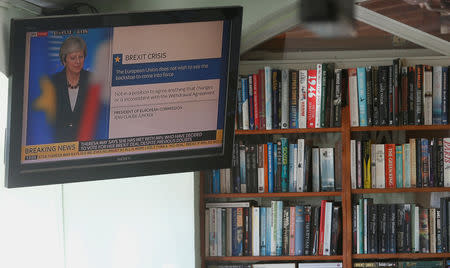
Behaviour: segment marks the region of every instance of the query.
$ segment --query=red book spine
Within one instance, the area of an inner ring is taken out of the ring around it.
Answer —
[[[295,206],[292,206],[288,209],[290,209],[290,219],[289,217],[290,222],[289,227],[289,254],[290,256],[294,256],[295,254],[295,225],[296,211]]]
[[[260,92],[259,87],[259,81],[258,74],[253,74],[253,96],[254,102],[253,100],[254,108],[254,117],[255,129],[260,129],[260,121],[259,102],[259,96]]]
[[[259,84],[258,82],[259,102],[259,108],[260,116],[259,114],[260,122],[260,129],[266,130],[266,120],[265,101],[265,74],[264,69],[260,69],[258,72]]]
[[[385,144],[385,180],[386,188],[396,188],[396,177],[395,172],[396,174],[395,157],[396,152],[395,148],[395,144]]]
[[[311,69],[313,70],[308,70],[307,89],[307,128],[315,128],[315,123],[316,117],[315,119],[316,111],[316,99],[317,77],[317,70],[315,69]]]
[[[325,219],[325,214],[326,200],[322,200],[321,202],[320,221],[319,237],[318,246],[318,255],[321,256],[323,255],[324,249],[324,237]]]

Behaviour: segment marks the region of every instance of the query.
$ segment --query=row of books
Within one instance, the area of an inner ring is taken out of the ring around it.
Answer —
[[[448,236],[449,232],[448,219],[449,198],[442,198],[440,208],[423,208],[416,204],[374,204],[372,198],[365,198],[359,200],[358,204],[353,205],[352,223],[353,225],[353,252],[359,254],[407,253],[438,253],[449,252]]]
[[[341,127],[341,104],[342,94],[346,87],[343,83],[347,81],[342,76],[342,70],[335,70],[333,62],[332,63],[317,64],[317,68],[309,70],[299,70],[277,69],[266,66],[257,73],[241,76],[238,91],[238,106],[237,125],[239,129],[249,130],[260,129],[313,128],[330,127]]]
[[[407,144],[375,144],[370,141],[361,141],[351,140],[351,181],[352,189],[387,188],[435,187],[450,187],[450,157],[446,156],[450,154],[450,138],[434,138],[430,139],[422,138],[411,138]]]
[[[286,138],[281,138],[276,142],[270,142],[263,144],[235,144],[233,153],[232,168],[205,172],[206,176],[206,193],[243,193],[288,192],[304,192],[335,191],[335,189],[341,189],[341,178],[339,170],[341,157],[335,157],[334,148],[321,148],[313,147],[306,142],[305,139],[298,139],[294,141],[290,141]]]
[[[368,262],[357,262],[353,263],[353,267],[356,268],[368,267],[372,268],[381,267],[387,267],[408,268],[440,268],[447,267],[448,265],[448,260],[447,262],[447,266],[444,266],[444,261],[440,260],[432,260],[428,261],[422,260],[410,260],[406,261],[386,261],[376,262],[372,261]]]
[[[320,206],[303,205],[289,206],[280,201],[271,201],[271,207],[258,207],[252,202],[216,203],[206,203],[205,216],[205,256],[289,256],[312,255],[339,255],[342,250],[342,207],[340,203],[322,200]]]
[[[339,268],[343,267],[341,262],[318,262],[314,263],[297,263],[299,264],[293,263],[275,263],[253,264],[244,264],[224,265],[208,265],[208,268],[320,268]]]
[[[421,125],[444,124],[448,124],[448,67],[439,66],[419,65],[406,67],[402,67],[399,59],[395,59],[393,64],[388,66],[368,67],[361,67],[348,69],[348,85],[350,100],[351,122],[351,126],[407,125]]]

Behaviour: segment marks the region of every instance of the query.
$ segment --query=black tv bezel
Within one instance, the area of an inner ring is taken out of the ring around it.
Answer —
[[[10,80],[8,107],[8,124],[6,132],[5,179],[5,187],[10,188],[77,182],[162,174],[195,171],[206,169],[226,168],[231,166],[232,150],[234,135],[237,84],[242,18],[242,6],[176,10],[150,11],[127,13],[119,13],[76,15],[42,17],[11,20],[10,53]],[[223,145],[221,149],[213,148],[154,153],[73,160],[66,160],[44,163],[29,164],[25,165],[21,164],[23,110],[25,62],[26,32],[34,32],[67,29],[130,26],[209,21],[218,20],[228,20],[230,24],[228,66],[226,82],[226,89],[223,136]]]

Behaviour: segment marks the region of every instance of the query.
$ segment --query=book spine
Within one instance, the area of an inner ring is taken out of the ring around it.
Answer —
[[[393,80],[392,78],[393,86],[393,105],[394,103],[393,110],[393,124],[395,125],[399,125],[399,108],[401,92],[399,85],[400,65],[400,60],[396,58],[393,62]]]
[[[250,212],[248,207],[244,207],[243,210],[244,233],[243,242],[243,248],[244,252],[243,255],[246,256],[251,256],[252,252],[251,247],[251,212]]]
[[[396,231],[397,233],[396,226],[396,218],[397,214],[396,209],[396,204],[390,204],[389,207],[389,214],[388,218],[389,220],[389,224],[388,228],[389,232],[388,236],[389,238],[388,245],[388,252],[391,253],[396,253],[396,247],[397,249],[396,240]]]
[[[304,187],[305,173],[305,143],[304,139],[298,139],[297,142],[298,151],[297,155],[298,164],[297,179],[296,192],[303,192],[305,191]]]
[[[307,103],[308,95],[308,71],[306,70],[300,70],[299,73],[299,89],[298,93],[299,93],[298,99],[299,101],[298,118],[298,127],[301,128],[306,128],[307,126],[307,111],[308,107]]]
[[[285,129],[289,128],[289,109],[290,105],[289,100],[289,70],[285,69],[284,68],[281,72],[281,125],[280,129]]]
[[[358,207],[357,205],[353,205],[352,208],[352,252],[353,254],[357,254],[358,242],[358,230],[357,232],[358,224]]]
[[[442,105],[443,101],[442,86],[442,66],[434,66],[433,69],[432,90],[432,124],[436,125],[438,124],[442,124],[442,112],[443,108]]]
[[[376,144],[376,182],[377,188],[386,188],[385,177],[385,145],[383,144]]]
[[[266,112],[265,101],[266,103],[265,94],[265,73],[264,69],[260,69],[258,72],[258,76],[259,82],[258,81],[259,88],[258,86],[259,100],[259,111],[260,125],[260,129],[265,130],[266,128]]]
[[[290,128],[298,128],[298,118],[299,112],[298,110],[299,92],[298,84],[299,86],[299,81],[298,77],[299,73],[297,70],[291,70],[289,71],[290,101],[290,107],[289,105],[290,111],[289,110],[290,120]]]
[[[367,99],[366,80],[366,72],[365,67],[361,67],[357,68],[357,85],[358,89],[359,119],[359,126],[368,126],[367,119],[367,104],[366,97]]]
[[[335,127],[334,122],[334,104],[333,102],[335,94],[336,89],[335,88],[336,84],[335,77],[335,64],[330,62],[327,66],[326,92],[325,108],[321,110],[324,111],[324,122],[324,126],[322,127]]]
[[[420,241],[419,239],[420,247],[420,252],[423,253],[429,253],[430,251],[429,228],[429,214],[428,209],[424,208],[420,208],[419,211],[419,233]]]
[[[380,115],[379,104],[380,100],[379,95],[379,74],[378,76],[379,71],[378,67],[372,67],[372,75],[373,101],[373,125],[375,126],[379,126],[380,124]]]
[[[364,167],[363,172],[364,170],[364,188],[366,189],[370,189],[372,185],[371,178],[371,145],[370,141],[366,141],[363,143],[364,147],[363,166]]]
[[[245,130],[249,130],[250,128],[250,121],[249,114],[250,116],[249,105],[249,83],[248,78],[241,78],[242,100],[242,107],[243,125],[243,129]]]
[[[289,180],[288,173],[289,175],[288,168],[288,142],[287,138],[281,138],[281,154],[282,152],[281,159],[282,163],[281,164],[281,191],[284,192],[288,192],[289,188]]]
[[[308,91],[307,98],[307,128],[315,128],[316,122],[316,95],[317,83],[318,79],[317,70],[313,69],[314,70],[308,70],[307,87],[307,93]]]
[[[441,212],[439,208],[437,208],[436,211],[436,253],[443,253],[442,248],[442,233],[441,216]],[[445,228],[447,228],[446,226]]]
[[[275,201],[278,203],[277,207],[278,211],[277,216],[277,228],[278,226],[276,241],[276,256],[281,256],[282,254],[282,243],[283,239],[282,232],[283,225],[282,227],[283,221],[282,222],[283,210],[283,202],[281,201]]]
[[[410,147],[410,171],[411,183],[411,187],[413,188],[417,187],[417,163],[416,144],[416,140],[413,138],[412,137],[409,141]]]
[[[304,255],[304,226],[305,228],[304,206],[296,206],[296,216],[295,221],[296,225],[295,236],[295,255],[299,256]]]
[[[320,155],[320,176],[321,190],[324,191],[334,191],[334,153],[333,148],[321,148],[319,149]]]
[[[448,213],[447,202],[446,198],[440,198],[440,204],[441,224],[441,236],[442,252],[448,252],[448,230],[449,232],[448,225]]]
[[[315,192],[319,192],[320,190],[320,155],[319,148],[312,148],[312,162],[311,160],[312,168],[312,191]]]
[[[280,86],[281,82],[281,72],[282,71],[273,69],[272,72],[272,81],[271,79],[272,85],[272,125],[273,129],[279,129],[280,127],[280,118],[281,114],[280,113],[281,96],[280,92],[281,92]]]
[[[258,207],[252,207],[252,229],[251,227],[252,235],[252,256],[260,256],[260,208]]]
[[[370,144],[370,151],[371,157],[370,155],[371,169],[371,183],[370,188],[377,188],[376,181],[376,144]]]
[[[325,224],[326,214],[325,216],[326,209],[326,205],[327,201],[326,200],[322,200],[321,202],[320,213],[320,226],[319,233],[318,250],[318,254],[319,256],[323,256],[324,254],[324,240],[325,228]]]
[[[433,186],[431,185],[430,184],[430,164],[429,143],[428,139],[423,138],[421,139],[421,143],[422,161],[421,159],[422,165],[422,186],[424,187]]]
[[[401,117],[402,119],[401,124],[404,125],[408,125],[408,75],[408,67],[402,67],[401,72],[401,81],[400,79],[401,87]]]
[[[415,236],[414,237],[414,252],[421,252],[420,245],[420,207],[416,206],[415,205],[414,220],[414,232]]]
[[[449,88],[448,78],[449,79],[448,67],[444,66],[443,68],[442,66],[442,84],[441,82],[442,88],[442,118],[441,120],[442,124],[448,124],[448,106],[449,100],[448,102],[449,94],[448,92]]]
[[[363,188],[363,183],[362,164],[363,160],[362,157],[362,142],[358,140],[356,144],[357,160],[357,171],[356,169],[357,175],[357,188],[359,189]]]
[[[326,202],[325,211],[325,216],[324,237],[323,256],[327,256],[331,255],[331,229],[332,223],[333,203],[331,202]]]
[[[352,69],[348,69],[349,92],[350,106],[350,117],[351,121],[350,124],[353,128],[359,126],[359,113],[358,108],[359,110],[358,93],[357,72],[356,68],[350,68]]]
[[[377,254],[378,252],[378,242],[377,229],[378,225],[377,212],[377,206],[373,204],[368,205],[368,214],[369,218],[368,223],[369,224],[368,229],[368,241],[369,239],[368,248],[368,253],[371,254]]]
[[[433,109],[432,111],[433,103],[433,93],[432,74],[433,76],[432,67],[425,64],[424,68],[423,83],[423,101],[424,125],[431,125],[432,123],[432,115]]]
[[[340,246],[342,238],[342,231],[341,233],[342,227],[342,212],[341,205],[335,203],[334,205],[333,203],[333,208],[331,226],[331,240],[330,251],[331,251],[330,255],[336,255],[341,254],[341,246]]]
[[[253,95],[254,123],[254,129],[261,129],[260,122],[260,107],[259,103],[260,95],[260,86],[259,81],[258,74],[252,74],[253,90]]]
[[[264,68],[265,88],[265,107],[266,115],[265,113],[266,123],[266,129],[271,131],[272,127],[272,79],[271,68],[267,66]]]
[[[265,207],[260,207],[260,251],[259,249],[260,256],[266,256],[266,250],[267,244],[266,240],[267,228],[268,224],[267,223],[267,208]]]
[[[386,188],[396,188],[395,169],[395,144],[386,144],[385,147],[386,158],[385,159],[386,161],[385,166],[386,172],[385,170],[386,178]]]
[[[276,160],[277,166],[276,170],[275,175],[276,173],[275,182],[275,191],[278,192],[282,192],[283,178],[282,176],[283,172],[283,150],[282,141],[280,140],[278,141],[277,142],[277,162]]]
[[[351,162],[351,188],[353,189],[357,189],[357,184],[356,165],[356,140],[351,140]]]
[[[236,234],[235,245],[233,248],[233,256],[243,256],[243,246],[244,226],[244,221],[243,208],[237,208],[236,211]]]
[[[266,210],[266,217],[267,217],[266,221],[267,225],[266,230],[266,251],[265,256],[271,256],[272,250],[272,238],[274,230],[273,221],[272,217],[273,217],[272,207],[267,207]]]
[[[415,68],[415,66],[408,67],[408,72],[407,76],[408,82],[408,124],[413,125],[415,124],[415,111],[416,107],[415,102],[415,96],[416,98],[415,90],[416,86],[415,85],[416,83]]]
[[[389,68],[386,66],[380,66],[379,69],[378,77],[379,91],[379,105],[380,121],[380,125],[388,125],[388,114],[389,110],[388,95],[388,78]]]
[[[285,207],[283,208],[282,231],[282,255],[284,256],[288,256],[289,254],[289,227],[290,223],[289,218],[289,207]]]
[[[255,128],[255,123],[254,98],[253,93],[254,95],[253,86],[253,77],[254,76],[250,75],[248,77],[248,95],[249,123],[249,128],[250,130],[254,130]]]
[[[430,208],[429,211],[429,238],[430,246],[429,244],[430,249],[430,253],[436,253],[436,209],[434,208]]]
[[[394,80],[393,82],[394,76],[394,67],[395,66],[392,65],[388,66],[388,81],[387,79],[388,85],[387,89],[388,95],[388,124],[390,125],[394,125],[394,115],[395,105]]]
[[[398,188],[402,188],[404,187],[403,182],[403,146],[401,145],[396,145],[395,148],[395,163],[396,171],[395,175],[396,179],[396,187]]]
[[[444,151],[443,138],[441,137],[439,137],[437,142],[438,150],[438,155],[437,160],[438,162],[439,176],[437,184],[439,188],[444,186],[444,178],[445,174],[444,165]]]
[[[242,110],[243,102],[242,95],[243,97],[242,88],[242,77],[239,76],[238,79],[237,98],[237,128],[239,129],[243,129],[243,115]]]
[[[403,241],[404,247],[404,252],[406,253],[410,253],[412,249],[412,225],[411,204],[404,204],[404,243]]]
[[[444,158],[444,187],[450,187],[450,138],[443,138],[443,142]]]
[[[372,78],[372,67],[367,67],[365,68],[366,76],[366,100],[367,106],[366,104],[367,120],[367,125],[372,127],[373,123],[373,97]]]
[[[226,243],[226,252],[225,256],[232,256],[232,208],[225,208],[226,214],[225,219],[226,217],[225,229],[224,236],[224,240]]]
[[[205,228],[204,232],[205,236],[204,241],[205,239],[205,250],[204,252],[205,256],[211,256],[210,253],[210,215],[210,209],[205,209],[205,220],[204,224]]]
[[[403,183],[404,188],[410,188],[411,186],[411,174],[410,161],[411,163],[410,156],[410,144],[404,144],[403,147],[403,179],[404,185]]]
[[[290,206],[292,207],[289,207],[290,216],[289,233],[289,256],[295,256],[295,252],[296,231],[295,233],[296,227],[296,207],[294,206]]]
[[[329,97],[330,92],[327,91],[330,90],[329,85],[330,78],[329,67],[330,64],[326,63],[327,64],[322,64],[322,77],[321,81],[322,87],[321,91],[320,122],[320,127],[326,127],[326,112],[329,108],[327,105],[327,100]]]
[[[333,124],[332,126],[336,127],[340,127],[341,125],[341,115],[342,93],[344,89],[345,84],[343,80],[343,70],[341,69],[336,69],[335,72],[335,89],[333,97],[333,121],[332,119]]]
[[[272,214],[271,221],[272,221],[271,226],[271,247],[270,256],[277,256],[277,232],[279,232],[278,219],[277,221],[278,215],[278,201],[271,201],[271,210]]]
[[[273,193],[274,191],[274,174],[273,170],[274,164],[273,154],[274,156],[273,148],[273,144],[274,143],[271,142],[267,143],[267,149],[268,167],[268,191],[269,193]]]
[[[380,221],[379,232],[379,248],[378,252],[381,253],[388,253],[388,216],[387,205],[381,204],[376,206],[378,206],[378,214],[380,218],[379,223]]]
[[[316,106],[315,113],[315,128],[320,128],[321,126],[320,121],[321,123],[321,113],[322,97],[323,85],[322,81],[323,73],[323,64],[317,64],[317,77],[316,84],[317,82],[316,89],[316,103],[315,108]]]
[[[291,192],[295,192],[296,190],[296,183],[294,186],[294,171],[298,170],[294,163],[295,159],[294,160],[294,149],[296,144],[291,144],[290,142],[289,147],[289,155],[288,160],[289,164],[288,168],[289,174],[289,187],[288,191]],[[296,152],[295,152],[296,155],[298,153]]]
[[[264,162],[264,145],[262,144],[258,144],[257,147],[258,170],[258,193],[264,193],[265,191],[265,181]]]
[[[415,114],[414,121],[416,125],[422,125],[423,123],[423,88],[424,90],[423,83],[423,65],[416,65],[415,69],[416,73],[416,78],[415,76],[416,81],[415,86]]]
[[[311,209],[312,209],[310,205],[306,205],[307,206],[304,206],[305,223],[304,230],[305,228],[304,237],[304,255],[311,255],[311,233],[312,217],[311,219],[312,214],[310,213],[312,213]]]

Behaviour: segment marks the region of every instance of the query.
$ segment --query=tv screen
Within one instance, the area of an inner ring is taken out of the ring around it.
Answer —
[[[229,167],[231,163],[232,146],[233,142],[242,11],[241,7],[214,8],[114,14],[102,14],[44,17],[11,20],[11,42],[10,71],[12,81],[9,94],[9,113],[7,134],[6,187],[18,187],[179,172]]]

